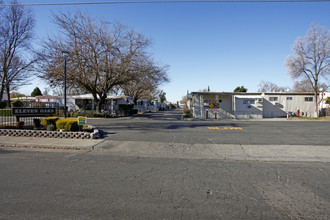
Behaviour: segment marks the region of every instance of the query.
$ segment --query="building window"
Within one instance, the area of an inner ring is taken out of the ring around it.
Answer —
[[[291,100],[289,101],[293,100],[292,97],[287,97],[287,100]]]
[[[249,99],[250,100],[245,99],[247,100],[243,100],[243,104],[255,104],[255,100]]]
[[[278,101],[278,97],[269,97],[269,101]]]
[[[313,97],[305,97],[305,102],[313,102]]]

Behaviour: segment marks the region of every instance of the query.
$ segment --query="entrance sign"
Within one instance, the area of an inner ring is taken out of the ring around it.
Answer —
[[[12,108],[12,114],[19,117],[24,117],[43,116],[48,116],[55,115],[56,113],[56,109],[54,108]]]
[[[78,116],[78,125],[85,125],[87,122],[87,117]]]

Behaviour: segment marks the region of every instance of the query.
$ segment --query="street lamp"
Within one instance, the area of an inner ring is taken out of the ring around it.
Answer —
[[[119,55],[120,54],[120,50],[116,47],[111,46],[110,48],[112,48],[109,51],[109,68],[111,72],[111,55],[113,55],[115,57]],[[110,112],[111,116],[113,114],[114,102],[113,98],[111,98],[110,108]]]
[[[69,52],[65,51],[62,51],[62,52],[64,59],[64,115],[65,119],[67,116],[66,101],[66,64],[67,64],[66,60],[69,55]]]

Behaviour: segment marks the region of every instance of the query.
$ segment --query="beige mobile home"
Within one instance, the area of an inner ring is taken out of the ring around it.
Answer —
[[[313,93],[252,93],[218,92],[192,92],[190,96],[190,108],[195,118],[206,119],[237,118],[267,118],[286,117],[289,115],[312,116],[316,116],[315,106],[315,102]]]

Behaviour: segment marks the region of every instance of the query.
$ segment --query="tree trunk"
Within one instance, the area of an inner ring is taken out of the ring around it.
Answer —
[[[133,100],[133,101],[137,106],[138,97],[134,97]]]
[[[96,112],[101,113],[103,103],[104,104],[106,100],[106,95],[104,96],[105,95],[100,95],[98,96],[101,98],[97,99],[96,99],[94,95],[94,99],[96,102]]]
[[[96,112],[97,111],[99,113],[101,113],[102,107],[102,103],[100,100],[97,104]]]
[[[6,91],[8,99],[7,101],[7,105],[11,110],[12,105],[11,107],[10,93],[10,88],[8,84],[6,87]]]
[[[314,92],[315,106],[316,117],[320,117],[319,106],[318,98],[318,94]]]
[[[0,90],[0,103],[2,100],[4,92],[5,85],[4,81],[5,83],[5,76],[3,75],[1,81],[1,83],[0,87],[1,85]]]

